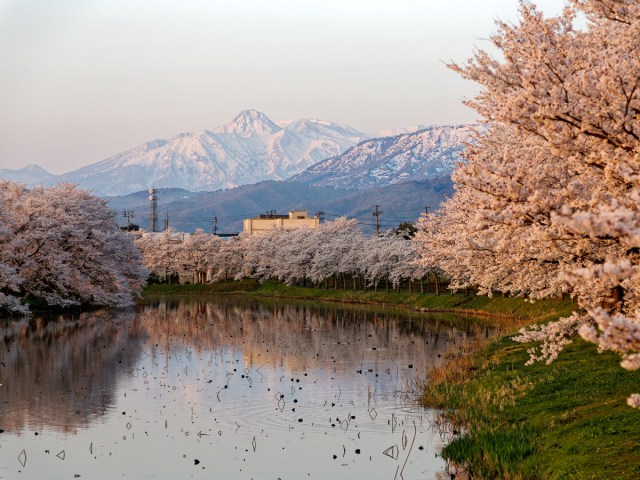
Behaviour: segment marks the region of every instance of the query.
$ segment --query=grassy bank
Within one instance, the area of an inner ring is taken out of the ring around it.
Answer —
[[[388,305],[433,312],[455,312],[464,314],[497,317],[508,319],[556,318],[561,315],[569,314],[573,310],[573,306],[570,301],[547,300],[530,304],[519,298],[498,297],[490,298],[484,296],[466,295],[462,293],[453,295],[449,294],[436,295],[432,293],[421,294],[421,293],[350,290],[340,290],[309,288],[287,286],[276,282],[265,282],[252,292],[252,295],[287,298],[293,298],[346,303],[354,303]]]
[[[554,479],[640,479],[640,411],[627,407],[626,398],[631,393],[640,391],[640,374],[621,369],[619,356],[611,353],[598,354],[594,346],[579,339],[567,347],[552,365],[539,364],[525,366],[528,345],[517,344],[505,336],[472,355],[453,360],[445,367],[433,371],[422,400],[425,405],[443,409],[447,417],[467,433],[457,438],[443,450],[443,456],[460,465],[468,465],[473,478]]]
[[[155,284],[149,285],[142,291],[142,296],[173,295],[213,294],[240,293],[244,293],[254,291],[261,285],[255,280],[248,279],[246,280],[225,282],[210,284]]]
[[[261,284],[253,280],[243,280],[224,283],[187,285],[170,285],[162,284],[148,286],[143,292],[143,296],[160,295],[175,295],[241,293],[257,297],[282,298],[355,304],[382,305],[433,312],[451,312],[504,320],[514,325],[520,324],[522,320],[536,319],[542,321],[569,314],[575,307],[570,301],[551,300],[539,301],[532,304],[518,298],[480,296],[460,294],[446,294],[398,292],[323,289],[288,286],[278,282],[270,281]]]

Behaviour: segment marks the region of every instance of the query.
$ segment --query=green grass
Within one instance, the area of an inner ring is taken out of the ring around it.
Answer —
[[[383,291],[341,290],[310,288],[288,286],[277,282],[267,281],[251,292],[252,295],[332,301],[347,303],[382,304],[434,312],[454,312],[472,315],[484,315],[492,317],[503,317],[511,319],[548,319],[570,314],[576,307],[569,301],[563,301],[556,299],[545,300],[529,303],[520,298],[498,297],[489,298],[485,296],[458,294],[453,295],[449,294],[436,295],[432,293],[387,292]]]
[[[435,371],[422,399],[425,405],[443,409],[450,420],[467,432],[447,445],[442,453],[444,457],[460,465],[468,465],[475,476],[481,478],[564,479],[640,479],[640,411],[627,407],[626,398],[631,393],[640,391],[640,374],[621,369],[619,356],[612,353],[597,354],[596,347],[579,339],[565,349],[554,363],[525,366],[528,345],[518,344],[505,337],[495,341],[471,357],[452,362],[445,372]]]

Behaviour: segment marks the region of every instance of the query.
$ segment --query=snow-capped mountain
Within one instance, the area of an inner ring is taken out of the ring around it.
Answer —
[[[417,131],[423,130],[434,126],[432,125],[414,125],[404,128],[396,128],[378,131],[371,138],[377,138],[395,136],[402,134],[413,133]]]
[[[350,127],[322,120],[306,119],[275,123],[262,113],[254,110],[245,110],[227,124],[212,130],[179,134],[171,138],[152,141],[104,160],[62,175],[54,176],[34,165],[20,170],[0,170],[0,177],[24,182],[32,185],[38,183],[50,184],[62,181],[76,183],[100,196],[122,195],[152,187],[172,187],[198,191],[227,188],[269,180],[285,179],[326,158],[338,155],[369,136]]]
[[[416,132],[366,140],[348,150],[344,153],[324,160],[310,167],[300,174],[293,176],[290,180],[316,186],[331,186],[336,188],[361,189],[389,185],[410,181],[419,181],[439,177],[450,174],[466,144],[471,141],[474,133],[484,129],[480,124],[464,124],[451,126],[433,126]]]
[[[227,124],[212,130],[180,134],[166,140],[155,140],[102,161],[64,175],[64,179],[91,189],[98,195],[121,195],[153,186],[184,188],[192,191],[213,190],[269,180],[285,179],[328,157],[338,155],[365,138],[366,134],[346,126],[320,120],[308,119],[276,124],[265,115],[254,110],[245,110]]]

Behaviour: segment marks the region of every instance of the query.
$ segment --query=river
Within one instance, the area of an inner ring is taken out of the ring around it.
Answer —
[[[455,327],[437,317],[353,306],[265,301],[228,296],[150,299],[130,311],[103,311],[0,322],[0,479],[264,479],[279,480],[318,479],[444,479],[445,465],[438,452],[450,437],[437,412],[420,408],[415,400],[429,368],[441,363],[460,343],[479,332]]]

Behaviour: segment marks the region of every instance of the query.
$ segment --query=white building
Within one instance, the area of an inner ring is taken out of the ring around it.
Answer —
[[[252,235],[257,235],[269,230],[276,228],[291,229],[303,227],[307,227],[311,229],[318,229],[320,222],[319,217],[309,217],[306,210],[289,211],[288,215],[267,214],[243,220],[244,231]]]

